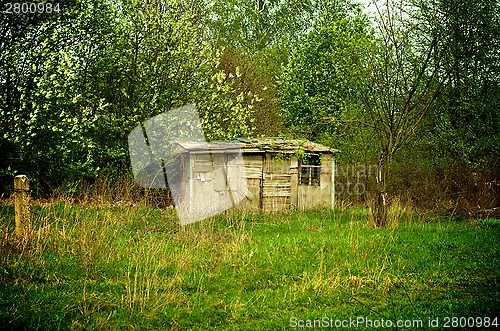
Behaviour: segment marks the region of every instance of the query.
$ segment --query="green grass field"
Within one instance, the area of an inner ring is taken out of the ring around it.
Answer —
[[[12,234],[15,226],[13,204],[2,203],[0,209],[0,328],[52,330],[81,329],[128,330],[174,329],[281,330],[327,318],[340,321],[360,318],[389,321],[422,320],[422,328],[418,323],[399,328],[394,324],[390,329],[428,329],[429,319],[439,318],[439,329],[445,328],[446,317],[490,317],[490,330],[500,315],[500,221],[493,219],[479,220],[442,218],[409,212],[403,213],[392,227],[380,229],[369,226],[369,209],[333,210],[319,209],[311,211],[264,214],[227,213],[183,228],[178,227],[174,211],[135,206],[103,207],[74,205],[61,203],[32,206],[33,236],[27,245],[16,244]],[[455,329],[476,329],[486,319],[474,319],[475,326]],[[366,329],[370,325],[360,324],[358,329]]]

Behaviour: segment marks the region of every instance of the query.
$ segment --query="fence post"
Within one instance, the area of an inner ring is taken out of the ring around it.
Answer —
[[[14,180],[15,206],[15,219],[16,225],[15,232],[18,237],[26,239],[31,230],[30,216],[29,205],[30,196],[29,191],[29,182],[28,178],[24,175],[17,175]]]

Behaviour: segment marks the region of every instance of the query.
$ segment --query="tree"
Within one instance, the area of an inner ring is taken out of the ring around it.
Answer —
[[[69,175],[77,164],[87,164],[87,152],[81,152],[89,147],[87,139],[80,139],[80,135],[89,126],[81,119],[88,119],[87,114],[78,110],[84,103],[81,84],[73,85],[77,78],[85,69],[81,56],[89,49],[84,37],[88,33],[92,35],[99,35],[92,25],[92,21],[83,21],[78,18],[82,15],[82,7],[91,2],[78,2],[68,1],[55,12],[29,15],[15,15],[2,13],[1,25],[2,35],[2,53],[0,63],[0,78],[4,83],[1,89],[0,108],[2,133],[0,137],[0,149],[4,157],[1,167],[2,177],[10,182],[13,175],[20,171],[27,174],[38,183],[42,182],[47,186],[51,186],[48,177],[56,172],[62,178]],[[74,157],[68,158],[73,153]]]
[[[389,199],[387,186],[391,176],[391,164],[394,157],[413,135],[439,94],[446,76],[442,74],[441,61],[443,50],[440,46],[444,37],[440,24],[434,24],[442,19],[440,12],[434,11],[429,17],[417,16],[419,6],[388,1],[383,7],[378,6],[378,14],[373,35],[363,17],[347,20],[335,20],[320,26],[304,39],[297,51],[293,53],[290,63],[281,81],[282,103],[285,117],[290,125],[305,129],[307,137],[324,140],[330,135],[337,136],[346,128],[357,132],[355,141],[362,139],[366,142],[375,142],[374,146],[358,144],[367,150],[376,146],[377,157],[376,194],[373,215],[377,226],[386,226]],[[423,36],[421,30],[424,25],[427,33]]]
[[[421,0],[422,6],[418,15],[431,18],[435,11],[440,12],[440,23],[445,37],[441,46],[443,50],[442,65],[442,72],[448,79],[430,112],[425,119],[416,135],[411,150],[426,156],[425,171],[437,174],[435,188],[439,195],[435,197],[434,202],[454,202],[446,207],[458,212],[471,212],[471,208],[478,210],[492,209],[497,206],[500,189],[495,180],[500,176],[500,113],[499,109],[500,95],[500,54],[497,47],[500,42],[500,3],[496,1],[442,1]],[[428,35],[431,30],[428,26],[422,28],[422,35]]]
[[[376,225],[384,227],[387,223],[387,214],[389,202],[388,185],[391,174],[391,165],[394,157],[415,133],[420,124],[439,94],[447,78],[442,73],[442,65],[444,34],[439,23],[442,19],[442,14],[436,10],[432,11],[428,17],[418,17],[413,14],[421,10],[418,4],[411,5],[387,1],[383,7],[377,6],[378,14],[376,28],[377,39],[371,50],[366,52],[366,56],[357,68],[362,74],[358,80],[357,87],[360,93],[364,109],[361,117],[364,123],[372,129],[378,143],[379,153],[377,160],[376,195],[372,212]],[[422,25],[430,29],[422,36]]]
[[[58,14],[31,21],[17,21],[2,15],[2,47],[0,79],[7,84],[2,85],[0,104],[0,123],[2,127],[0,150],[10,159],[2,161],[2,175],[9,183],[12,176],[21,171],[31,177],[34,183],[43,183],[47,190],[56,189],[62,181],[83,178],[95,178],[104,173],[101,168],[108,168],[114,173],[128,165],[127,136],[131,129],[148,118],[176,107],[192,103],[197,104],[208,139],[228,138],[251,135],[252,129],[253,104],[257,98],[256,94],[240,89],[242,77],[236,69],[232,72],[225,72],[220,63],[222,52],[204,40],[198,22],[197,12],[187,10],[181,2],[167,0],[143,3],[139,1],[106,1],[82,0]]]
[[[303,39],[300,45],[293,51],[289,62],[282,74],[279,81],[280,97],[286,126],[293,131],[295,135],[299,134],[310,139],[324,141],[334,134],[340,127],[341,120],[360,107],[358,90],[353,88],[356,74],[353,68],[360,60],[358,59],[368,46],[370,35],[366,18],[362,16],[324,21]]]
[[[332,20],[347,16],[356,6],[349,0],[338,0],[334,1],[328,0],[246,0],[240,1],[232,0],[228,1],[212,0],[205,0],[204,5],[207,12],[206,19],[203,23],[207,29],[207,39],[218,45],[229,46],[239,49],[246,53],[254,54],[270,46],[283,45],[295,45],[311,28],[322,20],[328,19]]]
[[[283,65],[287,63],[291,49],[319,22],[348,16],[355,7],[350,0],[287,0],[283,1],[279,0],[262,1],[258,0],[229,1],[225,0],[205,0],[204,5],[204,18],[201,23],[204,27],[206,39],[215,45],[225,49],[225,58],[240,65],[240,71],[245,77],[245,87],[250,89],[253,93],[259,95],[259,99],[255,104],[255,134],[276,135],[282,127],[282,120],[279,109],[279,103],[276,97],[277,93],[276,79]]]
[[[500,1],[492,1],[480,0],[471,2],[467,1],[443,1],[439,2],[438,8],[443,14],[443,27],[449,35],[443,60],[443,66],[449,78],[448,82],[438,100],[439,106],[434,113],[433,124],[440,129],[434,131],[436,138],[442,141],[440,153],[444,153],[469,164],[481,162],[496,163],[500,152],[500,82],[500,54],[497,49],[500,42]]]
[[[126,117],[127,130],[155,115],[186,104],[196,104],[208,139],[231,138],[237,136],[250,134],[252,130],[250,119],[253,113],[253,103],[256,98],[250,91],[239,90],[241,75],[235,67],[233,72],[226,72],[221,64],[223,52],[205,41],[201,28],[198,24],[200,12],[196,6],[192,11],[181,2],[173,1],[160,1],[155,3],[125,2],[119,11],[116,42],[110,48],[107,60],[111,59],[110,73],[106,78],[107,85],[115,87],[107,89],[114,93],[109,99],[111,116],[119,121]]]

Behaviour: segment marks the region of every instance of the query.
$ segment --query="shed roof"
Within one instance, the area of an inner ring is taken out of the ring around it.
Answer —
[[[212,152],[223,152],[240,150],[246,153],[269,151],[284,152],[288,152],[292,153],[298,150],[302,150],[326,154],[334,154],[339,152],[338,150],[316,143],[306,140],[274,138],[261,138],[259,139],[239,139],[228,141],[215,141],[207,142],[185,141],[180,140],[175,142],[178,146],[174,149],[178,153],[188,152],[192,153],[209,151]]]

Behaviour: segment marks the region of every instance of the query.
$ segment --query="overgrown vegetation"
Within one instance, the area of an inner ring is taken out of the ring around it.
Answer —
[[[61,0],[58,12],[0,14],[0,324],[6,329],[282,329],[290,327],[290,318],[315,319],[327,316],[340,319],[358,316],[396,320],[451,316],[498,316],[499,294],[500,94],[500,6],[498,1],[400,0],[377,1],[377,9],[368,14],[353,0],[157,0]],[[336,209],[264,214],[227,213],[183,228],[178,226],[169,191],[140,189],[132,179],[127,141],[130,130],[153,116],[187,104],[196,104],[207,139],[272,136],[310,139],[341,151],[336,160]],[[31,183],[33,234],[23,243],[14,238],[13,177],[25,173]]]
[[[288,329],[291,318],[318,319],[327,316],[338,319],[361,316],[374,319],[422,319],[426,324],[429,318],[452,316],[498,316],[499,298],[499,221],[494,219],[461,219],[420,214],[399,208],[389,228],[375,229],[369,223],[370,211],[365,208],[262,214],[227,213],[180,229],[174,211],[141,205],[131,206],[70,204],[61,201],[35,204],[32,209],[34,232],[28,245],[17,245],[11,234],[14,226],[14,211],[11,203],[0,204],[0,320],[3,329],[108,329]]]
[[[348,195],[352,203],[367,204],[376,195],[378,223],[384,225],[384,217],[392,199],[411,202],[411,206],[463,214],[476,213],[498,214],[500,123],[498,107],[500,92],[498,43],[500,38],[498,1],[394,0],[377,2],[376,10],[366,14],[362,5],[350,0],[258,1],[128,1],[71,0],[62,2],[60,11],[48,13],[0,14],[0,190],[4,198],[11,194],[13,177],[18,173],[30,177],[34,197],[44,197],[73,182],[120,181],[130,176],[127,136],[131,129],[153,116],[186,104],[196,104],[208,139],[231,139],[239,137],[276,136],[307,138],[341,150],[338,165],[377,165],[378,173],[366,180],[363,194]]]

